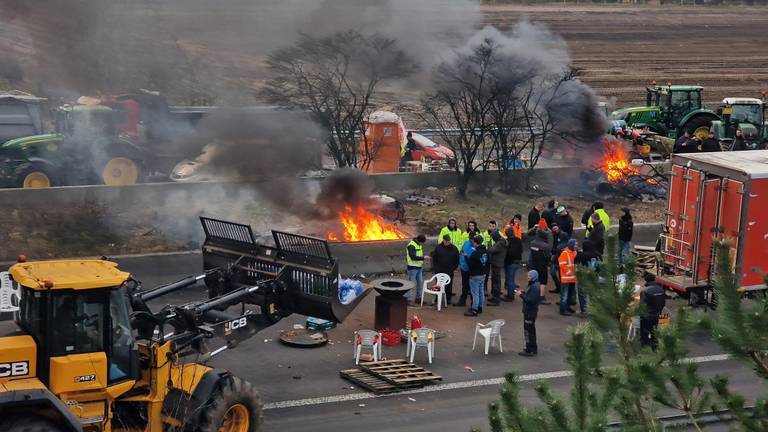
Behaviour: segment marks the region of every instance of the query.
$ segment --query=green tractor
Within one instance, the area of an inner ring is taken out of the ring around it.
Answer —
[[[712,129],[718,139],[723,143],[723,148],[731,149],[738,130],[740,131],[744,141],[744,149],[763,149],[768,141],[768,122],[765,114],[766,106],[763,100],[752,98],[729,97],[722,100],[722,104],[717,109],[717,113],[722,120],[713,122]]]
[[[118,124],[120,117],[113,109],[102,105],[64,105],[54,111],[55,133],[35,135],[12,139],[0,145],[0,187],[39,188],[64,185],[87,184],[127,185],[137,183],[144,174],[143,163],[149,156],[146,151],[118,133]]]
[[[610,117],[612,121],[624,121],[628,127],[647,126],[653,132],[673,139],[683,134],[687,130],[692,135],[702,140],[706,139],[713,123],[722,119],[714,112],[703,108],[701,95],[703,87],[695,85],[653,85],[646,88],[646,105],[641,107],[633,107],[621,109],[613,112]]]

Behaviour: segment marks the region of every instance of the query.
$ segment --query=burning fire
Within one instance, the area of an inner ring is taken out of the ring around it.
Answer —
[[[603,156],[599,162],[598,167],[606,176],[608,182],[613,183],[625,182],[631,176],[635,176],[640,174],[637,168],[631,165],[625,149],[620,142],[610,142],[605,144]]]
[[[341,222],[344,227],[344,231],[340,236],[346,241],[388,240],[408,238],[408,234],[402,231],[392,224],[387,223],[380,217],[359,206],[347,206],[338,215]],[[340,237],[337,233],[329,232],[327,238],[333,241],[339,241]]]

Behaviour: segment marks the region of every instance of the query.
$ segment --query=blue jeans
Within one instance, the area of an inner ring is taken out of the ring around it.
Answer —
[[[472,310],[477,311],[482,307],[485,301],[484,287],[485,275],[479,275],[475,276],[471,276],[469,281],[472,298]]]
[[[514,299],[514,291],[516,288],[516,284],[515,280],[516,272],[521,268],[521,264],[517,263],[513,263],[505,266],[505,281],[507,292],[507,296]]]
[[[619,265],[623,265],[624,261],[631,253],[631,242],[619,240]]]
[[[422,267],[418,268],[411,268],[407,270],[408,280],[415,282],[415,299],[414,296],[414,291],[409,291],[407,295],[407,299],[411,302],[415,302],[416,300],[421,298],[422,289],[423,285],[423,268]]]
[[[586,295],[582,286],[577,284],[575,288],[577,292],[580,311],[583,315],[587,313],[587,300]]]
[[[574,294],[575,287],[575,283],[561,283],[560,300],[560,312],[566,312],[570,306],[570,302]]]

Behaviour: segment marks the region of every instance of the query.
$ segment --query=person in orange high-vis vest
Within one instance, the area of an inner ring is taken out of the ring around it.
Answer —
[[[512,228],[515,237],[522,240],[522,228],[521,224],[522,216],[519,214],[515,214],[514,216],[504,228],[502,235],[506,237],[507,229]]]
[[[560,315],[571,315],[576,312],[570,306],[571,299],[575,292],[576,280],[576,272],[575,259],[577,254],[576,249],[576,239],[570,239],[563,251],[559,256],[558,260],[560,271],[561,286],[560,299]]]

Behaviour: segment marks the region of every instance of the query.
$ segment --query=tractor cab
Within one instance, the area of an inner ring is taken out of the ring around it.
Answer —
[[[723,141],[730,141],[735,137],[736,131],[740,131],[745,142],[747,148],[758,148],[759,144],[768,139],[768,131],[766,125],[765,112],[766,106],[762,100],[755,98],[750,98],[728,97],[723,100],[717,111],[722,120],[719,126],[718,134]]]
[[[131,327],[128,288],[132,281],[129,274],[118,269],[116,263],[102,260],[58,260],[60,261],[20,262],[12,266],[9,271],[13,279],[20,287],[20,311],[16,320],[23,332],[35,339],[36,349],[37,377],[56,395],[87,390],[103,390],[116,385],[130,387],[140,377],[138,352]]]
[[[56,110],[55,114],[56,130],[58,133],[75,138],[77,140],[87,140],[90,142],[97,140],[111,140],[117,136],[118,113],[108,107],[100,105],[64,105]]]
[[[677,85],[667,85],[665,86],[659,86],[647,87],[646,102],[646,107],[658,107],[660,119],[664,124],[672,126],[681,124],[682,120],[690,113],[702,109],[701,94],[703,87],[699,86]]]

